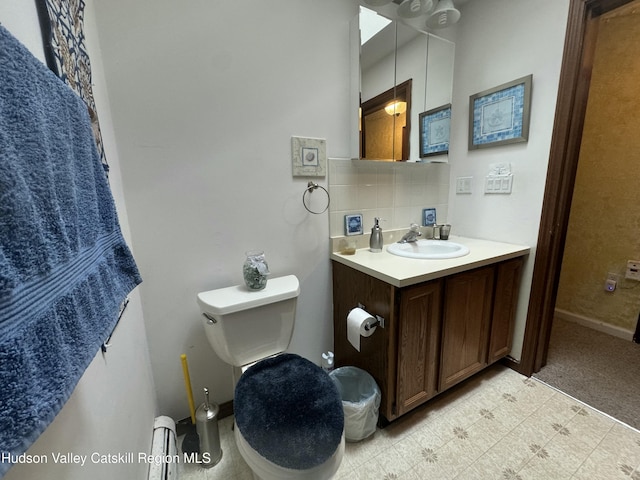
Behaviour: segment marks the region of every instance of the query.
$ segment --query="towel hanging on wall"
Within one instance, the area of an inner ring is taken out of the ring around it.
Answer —
[[[96,147],[86,107],[80,98],[0,25],[0,458],[15,458],[29,447],[60,411],[117,320],[120,304],[141,279],[132,256],[122,236],[113,200]],[[0,478],[11,467],[10,462],[0,462]]]

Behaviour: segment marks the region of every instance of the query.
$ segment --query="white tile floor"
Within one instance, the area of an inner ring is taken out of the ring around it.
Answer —
[[[640,433],[534,379],[528,379],[505,367],[494,366],[431,401],[359,443],[348,443],[336,480],[420,480],[425,479],[492,480],[561,480],[565,479],[586,480],[640,479]],[[207,470],[193,464],[180,464],[180,480],[251,480],[251,473],[235,447],[231,430],[232,418],[225,418],[220,423],[223,458],[219,464]]]

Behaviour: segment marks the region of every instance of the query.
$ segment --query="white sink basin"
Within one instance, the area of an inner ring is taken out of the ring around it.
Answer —
[[[421,239],[415,242],[403,243],[395,243],[387,246],[387,251],[392,254],[404,257],[422,259],[447,259],[461,257],[469,253],[469,248],[461,244],[449,241],[440,240]]]

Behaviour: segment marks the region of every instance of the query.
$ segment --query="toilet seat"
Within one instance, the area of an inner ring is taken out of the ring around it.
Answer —
[[[330,478],[339,466],[344,449],[344,416],[340,394],[328,374],[315,364],[297,355],[291,354],[281,354],[259,362],[247,370],[237,383],[234,399],[234,409],[236,424],[235,434],[239,450],[254,472],[264,478]]]

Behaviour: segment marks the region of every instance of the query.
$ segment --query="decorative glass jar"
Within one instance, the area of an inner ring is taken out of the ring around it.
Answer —
[[[263,251],[248,251],[243,266],[243,276],[246,286],[251,290],[261,290],[266,287],[267,279],[267,275],[269,275],[268,265],[265,258]]]

